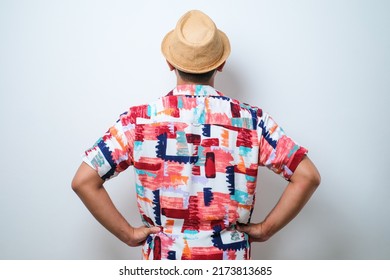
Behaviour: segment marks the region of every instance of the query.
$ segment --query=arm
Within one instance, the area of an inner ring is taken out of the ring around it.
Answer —
[[[252,241],[257,241],[261,242],[267,240],[289,223],[293,219],[295,218],[310,198],[320,183],[320,175],[315,166],[309,158],[305,156],[296,169],[291,178],[279,201],[267,216],[263,222],[256,224],[238,225],[237,229],[248,234]]]
[[[155,227],[149,228],[144,226],[137,228],[132,227],[119,212],[114,205],[103,185],[103,181],[95,170],[87,164],[83,162],[80,166],[75,175],[72,182],[72,188],[95,218],[108,230],[123,242],[132,247],[142,245],[149,235],[160,231],[160,227]]]

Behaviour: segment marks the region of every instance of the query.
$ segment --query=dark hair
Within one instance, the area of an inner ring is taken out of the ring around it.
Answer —
[[[210,71],[205,73],[197,74],[187,73],[177,69],[178,72],[180,77],[185,81],[191,82],[194,83],[205,83],[209,82],[216,70],[217,69],[214,69]]]

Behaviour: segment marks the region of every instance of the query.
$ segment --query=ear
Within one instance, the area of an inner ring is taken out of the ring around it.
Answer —
[[[220,72],[222,72],[223,69],[225,65],[226,61],[222,63],[216,70]]]
[[[172,71],[176,69],[167,59],[166,61],[171,72]]]

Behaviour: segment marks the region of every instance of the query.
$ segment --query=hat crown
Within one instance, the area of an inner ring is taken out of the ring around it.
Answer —
[[[213,21],[206,15],[199,11],[193,11],[184,15],[181,19],[177,24],[176,28],[179,36],[182,36],[181,40],[182,39],[190,44],[203,44],[208,42],[212,40],[215,35],[216,27]],[[201,13],[195,16],[193,15],[197,13]]]
[[[174,30],[166,35],[162,43],[162,51],[167,60],[178,69],[190,73],[204,73],[215,69],[225,61],[230,52],[230,44],[225,34],[217,29],[216,25],[207,15],[200,11],[192,10],[183,15],[179,20]]]

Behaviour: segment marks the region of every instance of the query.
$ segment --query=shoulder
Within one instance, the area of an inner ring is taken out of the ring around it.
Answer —
[[[136,122],[137,118],[149,118],[149,112],[148,114],[150,104],[141,104],[143,105],[138,105],[129,107],[129,109],[121,114],[120,113],[119,121],[121,121],[123,125],[127,126],[125,125],[133,124]]]
[[[230,102],[231,104],[232,109],[236,110],[245,111],[251,112],[251,114],[255,113],[256,116],[261,117],[263,113],[263,111],[260,107],[253,105],[250,104],[237,99],[236,99],[226,96],[221,92],[217,90],[217,91],[225,100]]]
[[[169,95],[165,96],[163,96],[158,98],[154,100],[149,103],[134,105],[128,108],[128,110],[122,113],[119,118],[119,121],[121,121],[123,125],[135,124],[137,121],[137,119],[150,119],[154,109],[157,105],[162,104],[162,99],[168,97]]]
[[[261,118],[263,115],[264,114],[262,109],[260,107],[243,102],[236,99],[231,99],[232,112],[233,110],[237,111],[239,110],[242,114],[242,112],[246,112],[250,114],[252,118]]]

